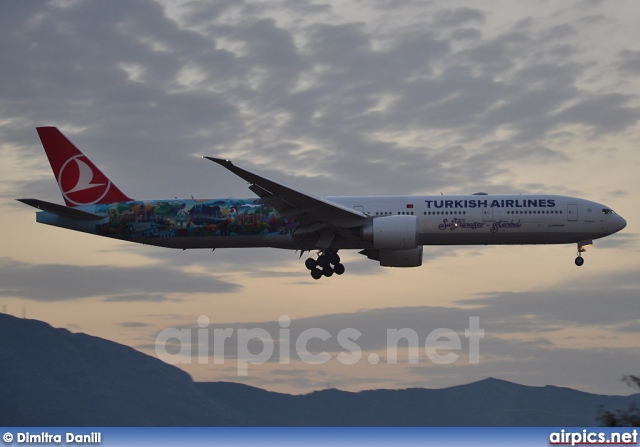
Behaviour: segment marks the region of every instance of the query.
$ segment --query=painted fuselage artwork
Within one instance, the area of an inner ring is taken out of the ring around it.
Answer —
[[[222,199],[216,200],[136,201],[97,205],[95,212],[108,216],[108,222],[96,224],[96,234],[126,240],[145,238],[190,237],[243,236],[275,234],[289,234],[297,225],[288,218],[280,218],[276,210],[263,204],[258,203],[258,199]]]

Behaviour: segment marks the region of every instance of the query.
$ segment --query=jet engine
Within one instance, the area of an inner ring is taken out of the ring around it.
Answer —
[[[417,267],[422,265],[423,250],[423,246],[416,247],[418,248],[403,250],[395,250],[387,249],[379,250],[379,261],[381,266],[390,267]]]
[[[417,267],[422,265],[423,246],[418,246],[417,248],[401,250],[385,249],[366,249],[358,252],[373,260],[379,261],[381,266],[390,267]]]
[[[418,220],[416,216],[410,215],[393,215],[389,216],[379,217],[374,218],[370,224],[362,228],[362,235],[363,239],[373,243],[375,249],[406,250],[415,249],[418,247],[417,240]]]

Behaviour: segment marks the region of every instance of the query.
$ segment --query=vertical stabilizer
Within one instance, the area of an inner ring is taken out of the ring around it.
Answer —
[[[37,131],[42,143],[63,197],[67,206],[73,206],[132,201],[117,187],[77,148],[55,127],[38,127]]]

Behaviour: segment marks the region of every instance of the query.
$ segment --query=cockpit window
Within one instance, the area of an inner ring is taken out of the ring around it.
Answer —
[[[606,209],[606,208],[602,210],[603,214],[607,215],[611,214],[615,214],[616,213],[612,210],[610,209]]]

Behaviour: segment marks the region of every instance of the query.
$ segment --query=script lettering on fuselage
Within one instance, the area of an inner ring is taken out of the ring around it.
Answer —
[[[455,218],[450,221],[447,219],[443,219],[443,223],[438,226],[438,230],[446,230],[469,229],[474,230],[487,227],[490,227],[490,232],[495,233],[503,229],[520,228],[522,224],[520,219],[519,221],[511,220],[495,220],[492,222],[476,222],[478,221],[468,222],[464,219]]]
[[[476,199],[448,200],[425,200],[427,209],[449,209],[472,208],[521,208],[554,208],[556,205],[554,199],[502,199],[498,200]]]
[[[485,224],[484,222],[468,222],[464,219],[455,218],[450,221],[447,219],[443,219],[443,223],[438,226],[439,230],[444,230],[448,229],[450,230],[454,230],[462,228],[475,230],[476,229],[483,228]]]
[[[516,221],[512,220],[508,221],[504,220],[497,220],[493,222],[493,223],[490,230],[491,233],[495,233],[502,229],[520,228],[521,226],[521,222],[520,220]]]

